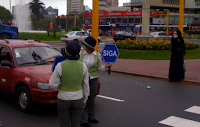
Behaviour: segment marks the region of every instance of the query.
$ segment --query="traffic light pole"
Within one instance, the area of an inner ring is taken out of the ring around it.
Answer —
[[[181,32],[183,36],[183,28],[184,14],[184,0],[180,0],[179,11],[179,29]]]
[[[92,17],[92,37],[94,37],[95,38],[97,42],[95,47],[94,48],[95,51],[98,51],[98,36],[99,22],[99,0],[93,0],[93,4]]]
[[[166,34],[169,34],[169,10],[167,10],[167,25]]]

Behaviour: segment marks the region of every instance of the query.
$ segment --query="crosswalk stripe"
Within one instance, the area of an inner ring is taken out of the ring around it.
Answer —
[[[179,117],[173,116],[172,116],[168,117],[168,118],[161,121],[158,123],[162,124],[174,127],[200,127],[200,122],[190,120],[181,118]]]
[[[184,111],[197,114],[200,114],[200,106],[193,106],[185,110]]]

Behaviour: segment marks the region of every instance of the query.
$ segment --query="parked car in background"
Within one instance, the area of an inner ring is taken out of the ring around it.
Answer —
[[[171,35],[167,35],[165,32],[151,32],[150,35],[154,37],[156,40],[159,39],[163,39],[170,40],[172,36]]]
[[[130,33],[131,32],[122,31],[118,31],[120,32],[115,33],[113,37],[114,41],[117,42],[119,40],[123,40],[128,39],[135,40],[136,36],[135,35]]]
[[[60,41],[61,40],[63,42],[67,43],[69,41],[76,41],[81,43],[83,40],[89,36],[90,36],[87,32],[83,31],[72,31],[64,35],[61,35]],[[98,43],[101,43],[102,41],[101,37],[98,37]]]

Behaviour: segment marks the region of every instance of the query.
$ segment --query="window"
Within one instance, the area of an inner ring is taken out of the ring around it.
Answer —
[[[83,33],[81,32],[77,32],[76,35],[83,35]]]
[[[140,18],[135,18],[135,23],[141,23],[140,20]]]
[[[195,0],[195,6],[200,6],[200,0]]]
[[[127,23],[134,23],[134,18],[129,18],[129,22]]]
[[[127,18],[123,18],[123,23],[128,23],[128,19]]]
[[[111,23],[117,23],[116,19],[117,20],[118,19],[114,18],[111,18]]]
[[[10,57],[10,52],[8,48],[3,47],[2,46],[1,51],[0,61],[5,60],[12,62],[11,55]]]
[[[121,18],[117,18],[117,23],[121,23],[122,21],[122,19]]]
[[[110,18],[106,18],[106,22],[110,22]]]

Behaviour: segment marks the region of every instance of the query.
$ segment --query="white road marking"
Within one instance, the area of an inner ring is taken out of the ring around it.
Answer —
[[[120,102],[124,102],[126,100],[122,100],[114,98],[101,95],[97,95],[98,97],[111,100]]]
[[[200,114],[200,107],[198,106],[193,106],[185,110],[184,111],[197,114]]]
[[[174,116],[172,116],[168,117],[168,118],[161,121],[158,123],[162,124],[174,127],[200,127],[200,122],[190,120]]]

